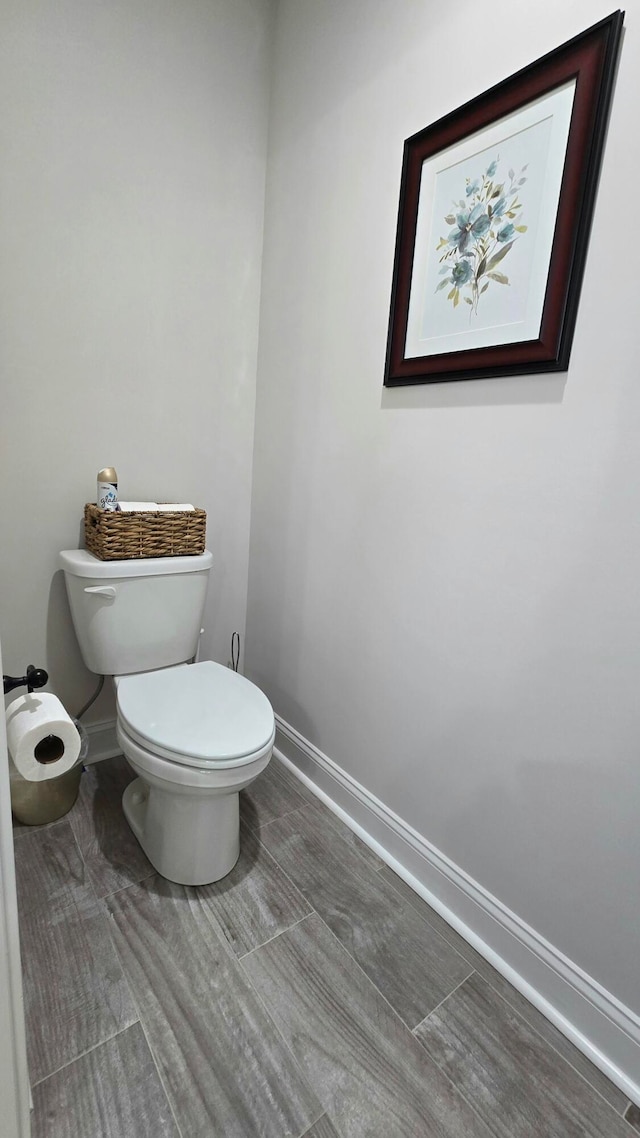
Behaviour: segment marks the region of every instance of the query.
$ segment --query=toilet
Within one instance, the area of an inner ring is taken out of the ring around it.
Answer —
[[[239,791],[249,785],[269,764],[275,737],[274,713],[266,696],[245,677],[213,661],[190,662],[196,655],[212,558],[211,552],[193,556],[103,561],[84,549],[60,553],[74,627],[85,664],[94,673],[113,676],[116,694],[118,742],[137,777],[125,790],[122,807],[128,823],[152,865],[165,878],[184,885],[204,885],[221,879],[234,867],[239,855]]]

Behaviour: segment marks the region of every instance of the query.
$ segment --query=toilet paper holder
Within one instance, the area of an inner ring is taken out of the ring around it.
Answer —
[[[36,689],[44,687],[48,682],[48,673],[43,669],[36,668],[32,665],[29,665],[26,670],[26,674],[22,677],[14,677],[3,674],[3,686],[5,695],[18,687],[25,686],[30,694]]]

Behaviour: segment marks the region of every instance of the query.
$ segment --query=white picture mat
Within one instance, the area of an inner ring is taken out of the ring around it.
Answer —
[[[539,335],[575,89],[575,79],[426,160],[422,166],[414,256],[409,305],[405,359],[535,339]],[[446,237],[451,228],[443,217],[454,211],[451,190],[455,186],[454,201],[464,198],[466,178],[475,179],[499,153],[501,174],[510,167],[521,168],[528,161],[526,186],[522,189],[522,220],[529,227],[500,264],[500,270],[509,274],[510,286],[494,285],[481,297],[476,317],[465,303],[454,308],[445,291],[436,292],[443,249],[435,251],[441,237]]]

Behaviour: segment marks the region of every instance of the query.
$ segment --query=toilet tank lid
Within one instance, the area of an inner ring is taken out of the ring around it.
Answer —
[[[86,549],[61,551],[59,555],[59,565],[65,572],[78,577],[95,578],[120,578],[187,573],[209,570],[213,562],[213,554],[206,550],[201,554],[174,557],[138,558],[105,561],[98,558]]]

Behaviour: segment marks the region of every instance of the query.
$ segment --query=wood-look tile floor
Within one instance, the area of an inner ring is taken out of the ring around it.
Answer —
[[[640,1134],[640,1111],[449,926],[276,760],[241,797],[241,856],[230,876],[212,886],[185,889],[156,876],[127,826],[120,808],[121,793],[132,776],[122,758],[91,766],[83,776],[79,800],[66,818],[43,828],[14,826],[30,1069],[33,1086],[33,1138],[622,1138]]]

